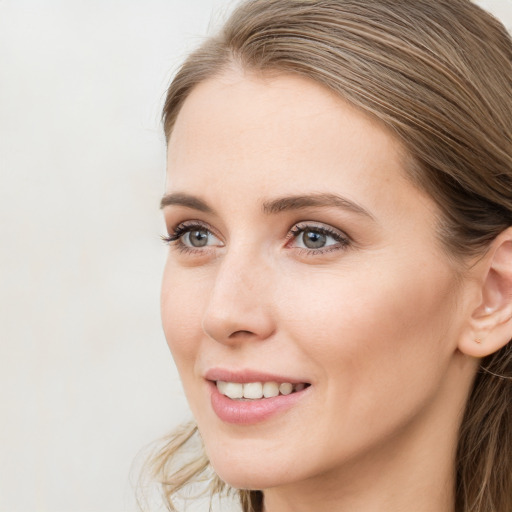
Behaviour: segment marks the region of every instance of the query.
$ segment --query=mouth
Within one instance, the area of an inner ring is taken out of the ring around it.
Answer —
[[[294,409],[309,400],[311,395],[312,383],[306,381],[299,378],[265,372],[255,369],[241,369],[211,368],[203,375],[209,387],[210,400],[213,411],[222,422],[243,426],[255,424],[267,421],[274,417],[281,417],[286,414],[288,410]]]
[[[274,398],[280,396],[287,396],[302,391],[311,385],[304,382],[300,383],[280,382],[273,381],[240,383],[241,382],[230,382],[218,380],[214,382],[219,393],[224,396],[232,400],[243,401],[250,401]]]

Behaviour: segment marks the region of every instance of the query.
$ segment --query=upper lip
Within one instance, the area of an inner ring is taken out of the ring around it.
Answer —
[[[275,374],[268,373],[250,369],[237,370],[233,370],[221,368],[211,368],[204,374],[204,378],[210,381],[219,381],[239,383],[266,382],[289,383],[293,384],[308,383],[306,380]]]

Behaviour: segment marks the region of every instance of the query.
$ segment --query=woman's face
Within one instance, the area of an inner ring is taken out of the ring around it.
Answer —
[[[462,327],[463,290],[436,235],[437,209],[432,200],[405,178],[403,150],[389,132],[317,84],[295,76],[259,77],[233,71],[197,85],[183,106],[170,139],[166,195],[163,200],[166,223],[171,240],[163,281],[161,305],[164,331],[210,459],[222,479],[237,487],[265,489],[333,475],[376,457],[435,438],[430,430],[443,429],[444,416],[453,420],[454,403],[464,394],[457,390],[461,370],[455,345]]]

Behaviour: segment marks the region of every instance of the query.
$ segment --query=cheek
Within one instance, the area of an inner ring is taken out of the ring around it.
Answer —
[[[422,416],[441,391],[452,351],[447,340],[451,335],[451,316],[454,312],[452,280],[449,273],[442,271],[419,274],[417,268],[389,265],[384,275],[368,268],[363,272],[318,273],[310,278],[303,276],[299,286],[296,280],[290,281],[288,293],[294,298],[293,306],[283,309],[282,323],[296,346],[301,349],[301,360],[310,361],[315,372],[318,395],[323,397],[312,415],[315,419],[315,439],[339,440],[335,443],[314,442],[310,452],[318,454],[317,462],[322,465],[327,461],[333,463],[367,449]],[[311,435],[307,425],[298,424],[297,428],[305,440]]]
[[[200,298],[205,297],[206,285],[203,279],[192,277],[184,270],[173,265],[172,261],[168,261],[164,270],[161,293],[161,315],[163,328],[167,343],[181,375],[185,365],[192,364],[197,353],[201,332],[200,328],[203,306]]]
[[[454,311],[454,283],[448,268],[424,268],[422,272],[419,265],[397,264],[396,259],[368,266],[360,272],[317,272],[300,280],[291,280],[289,293],[294,297],[294,304],[285,311],[286,321],[306,358],[317,362],[321,373],[321,381],[327,382],[334,393],[342,392],[345,399],[354,398],[354,407],[363,394],[365,403],[390,391],[403,392],[403,382],[409,382],[412,387],[424,388],[426,382],[434,383],[448,363],[453,349],[450,338],[454,338],[451,322]],[[374,270],[386,268],[386,272]]]

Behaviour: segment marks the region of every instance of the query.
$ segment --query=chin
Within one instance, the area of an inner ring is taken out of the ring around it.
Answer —
[[[272,457],[261,449],[246,450],[241,452],[234,448],[222,450],[217,447],[209,454],[211,464],[217,475],[226,483],[236,489],[261,490],[278,486],[290,484],[305,477],[300,470],[304,465],[291,460],[283,454],[277,457],[275,451]]]
[[[227,468],[222,465],[218,465],[212,464],[216,473],[223,482],[236,489],[257,490],[262,490],[286,484],[290,482],[285,479],[283,475],[271,474],[264,474],[256,468],[252,467],[249,467],[241,471],[240,468],[234,467]]]

